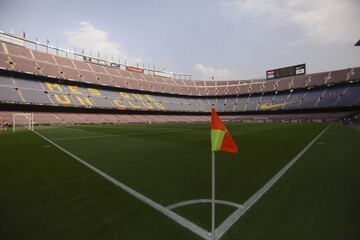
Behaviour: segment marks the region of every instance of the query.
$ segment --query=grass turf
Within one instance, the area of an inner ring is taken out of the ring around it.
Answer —
[[[14,239],[19,238],[40,239],[199,239],[198,237],[106,181],[31,132],[20,132],[15,134],[7,133],[0,137],[1,156],[0,165],[0,239]],[[324,143],[314,145],[265,196],[226,233],[223,239],[326,239],[356,238],[360,235],[356,228],[359,224],[359,217],[352,210],[359,210],[357,203],[360,199],[358,191],[360,179],[357,173],[359,169],[359,155],[357,149],[360,145],[359,133],[352,129],[335,125],[317,141]],[[36,130],[84,160],[155,201],[165,206],[185,200],[209,198],[211,188],[210,153],[209,149],[210,135],[209,126],[204,124],[161,124],[149,125],[42,127]],[[239,146],[239,154],[217,153],[217,199],[243,203],[318,134],[327,125],[316,123],[252,123],[248,124],[227,124],[228,129]],[[199,204],[180,208],[174,210],[200,226],[210,230],[210,206]],[[233,210],[229,207],[219,206],[217,211],[218,225]]]

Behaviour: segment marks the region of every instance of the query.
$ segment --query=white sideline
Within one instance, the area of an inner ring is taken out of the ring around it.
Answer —
[[[166,207],[171,210],[176,208],[185,206],[194,204],[203,203],[210,203],[213,201],[210,199],[193,199],[195,200],[191,200],[179,202],[168,206]],[[233,202],[221,200],[215,200],[215,203],[218,204],[226,205],[231,206],[235,208],[240,208],[243,206],[241,205]]]
[[[103,177],[118,187],[119,187],[128,193],[147,204],[160,212],[194,233],[198,235],[204,239],[210,240],[210,233],[197,225],[191,222],[185,218],[168,209],[145,196],[129,187],[110,176],[78,157],[52,141],[34,130],[33,132],[62,151],[93,171],[99,175]]]
[[[320,133],[303,149],[287,164],[273,177],[260,189],[254,194],[244,203],[242,208],[240,208],[233,213],[216,229],[215,234],[217,240],[221,238],[229,229],[232,225],[238,221],[242,215],[256,203],[274,184],[280,179],[297,160],[315,143],[332,124],[330,124]]]

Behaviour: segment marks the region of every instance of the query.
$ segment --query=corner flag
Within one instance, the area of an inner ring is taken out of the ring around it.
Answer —
[[[215,108],[212,108],[211,117],[211,139],[212,151],[221,151],[235,153],[239,150],[238,149],[235,143],[222,122],[215,110]]]
[[[212,187],[211,208],[212,212],[211,217],[212,215],[211,224],[211,236],[212,240],[216,240],[215,231],[215,151],[221,151],[233,153],[236,153],[238,150],[237,146],[228,132],[223,123],[216,112],[214,106],[211,111],[211,140],[212,162]]]

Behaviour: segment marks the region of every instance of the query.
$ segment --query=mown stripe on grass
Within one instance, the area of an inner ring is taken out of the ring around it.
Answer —
[[[73,137],[69,137],[57,138],[53,138],[53,140],[72,140],[85,139],[100,138],[115,137],[124,136],[122,135],[95,135],[93,136],[89,136]]]
[[[201,237],[205,239],[210,240],[210,236],[209,232],[172,211],[161,205],[122,183],[93,166],[65,149],[44,136],[34,130],[33,132],[62,151],[93,171],[99,175],[103,177],[118,187],[122,189],[138,199],[142,201],[157,210],[163,214],[194,233]]]
[[[220,239],[231,227],[234,224],[239,220],[241,216],[243,216],[248,209],[249,209],[274,185],[288,170],[310,147],[323,135],[332,124],[330,124],[321,132],[303,149],[287,164],[273,177],[260,189],[254,194],[242,205],[243,207],[238,209],[232,214],[216,229],[215,233],[216,239]]]

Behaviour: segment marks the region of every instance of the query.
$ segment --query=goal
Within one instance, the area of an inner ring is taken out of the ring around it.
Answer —
[[[13,128],[13,132],[15,132],[16,128],[23,127],[27,128],[30,130],[34,130],[34,114],[32,113],[14,113],[13,116],[13,122],[12,126]]]

